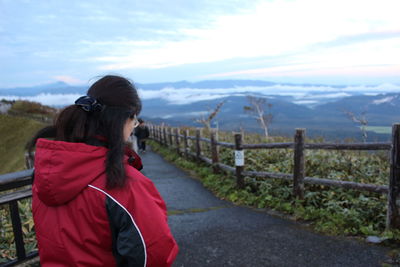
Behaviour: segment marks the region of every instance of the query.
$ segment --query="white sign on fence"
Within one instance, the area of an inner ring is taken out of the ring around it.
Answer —
[[[244,150],[236,150],[235,153],[235,166],[244,166]]]

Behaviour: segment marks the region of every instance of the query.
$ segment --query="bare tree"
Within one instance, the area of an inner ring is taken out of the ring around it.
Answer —
[[[221,108],[225,102],[226,101],[221,101],[223,102],[218,103],[216,107],[213,109],[209,110],[209,114],[205,117],[204,114],[200,119],[196,119],[195,121],[204,125],[204,126],[209,132],[211,129],[211,122],[216,116],[220,111]]]
[[[366,111],[361,112],[359,116],[356,115],[352,112],[345,110],[343,112],[347,117],[348,118],[354,122],[359,124],[360,125],[360,129],[362,133],[362,137],[364,144],[367,140],[367,131],[368,121],[366,118]]]
[[[269,126],[272,121],[273,117],[273,116],[270,112],[266,114],[265,113],[265,112],[268,108],[268,112],[272,107],[272,104],[267,102],[266,98],[250,96],[246,96],[250,104],[250,106],[244,106],[244,111],[248,113],[253,114],[260,125],[264,131],[265,137],[268,138],[269,136]]]

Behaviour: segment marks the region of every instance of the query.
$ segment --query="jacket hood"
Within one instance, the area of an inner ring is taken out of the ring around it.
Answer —
[[[103,147],[92,146],[81,143],[74,143],[59,141],[52,141],[40,138],[37,142],[35,155],[34,186],[40,200],[49,206],[56,206],[64,204],[73,199],[94,180],[105,173],[105,162],[107,149]]]

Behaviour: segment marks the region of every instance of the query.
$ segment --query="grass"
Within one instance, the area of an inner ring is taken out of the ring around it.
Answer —
[[[0,163],[1,161],[0,170],[0,174],[18,171],[25,169],[25,160],[24,158],[25,150],[24,146],[29,139],[34,135],[34,133],[44,126],[44,124],[38,121],[31,119],[20,117],[0,114]]]

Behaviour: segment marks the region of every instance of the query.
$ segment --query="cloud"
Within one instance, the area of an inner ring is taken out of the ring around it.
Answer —
[[[387,97],[380,99],[376,100],[375,99],[372,103],[376,105],[382,104],[385,103],[389,103],[396,97],[391,96],[393,97]]]
[[[145,1],[122,1],[117,5],[108,1],[99,1],[95,3],[59,1],[49,2],[33,1],[29,3],[14,1],[3,2],[5,12],[0,18],[1,46],[0,59],[4,66],[0,70],[7,77],[0,82],[8,86],[21,81],[37,81],[38,77],[33,77],[34,71],[38,70],[49,75],[43,75],[42,80],[51,79],[62,67],[65,73],[79,73],[79,79],[87,80],[97,71],[122,71],[135,76],[149,71],[155,79],[196,79],[200,77],[233,77],[238,76],[246,78],[310,77],[317,81],[321,76],[336,75],[347,77],[354,75],[376,75],[385,80],[389,75],[398,76],[399,46],[400,4],[399,0],[343,0],[331,1],[309,0],[247,1],[243,0],[205,1],[171,1],[167,3],[149,0]],[[264,65],[250,63],[261,58],[267,59]],[[228,60],[236,60],[237,65],[222,65]],[[171,73],[179,67],[185,71]],[[273,63],[267,60],[273,58]]]
[[[204,75],[201,77],[202,79],[223,78],[231,77],[232,78],[243,77],[245,76],[249,78],[276,77],[303,77],[336,76],[347,77],[366,76],[370,75],[384,77],[398,76],[400,72],[400,65],[391,65],[353,66],[336,66],[314,63],[316,64],[297,64],[277,67],[261,68],[237,71]]]
[[[64,75],[56,75],[58,76],[54,76],[53,79],[67,83],[71,85],[80,85],[84,84],[84,81],[81,80],[73,77],[72,76]]]
[[[399,32],[400,18],[392,8],[400,5],[397,1],[388,0],[384,3],[373,1],[354,1],[350,2],[341,0],[327,3],[315,0],[287,1],[262,2],[251,12],[231,15],[227,14],[219,16],[204,28],[178,28],[176,32],[187,37],[182,41],[167,40],[159,47],[128,51],[122,55],[96,58],[100,62],[109,62],[100,66],[101,70],[114,70],[144,68],[164,68],[179,65],[220,61],[232,58],[242,58],[283,55],[290,53],[301,52],[304,56],[303,63],[313,63],[315,59],[307,48],[316,44],[325,43],[335,47],[360,42],[360,36],[375,38],[372,33],[381,32]],[[358,65],[361,58],[373,65],[383,61],[395,62],[387,56],[394,55],[398,48],[398,41],[395,45],[385,44],[386,49],[376,49],[378,45],[365,47],[361,50],[348,46],[342,51],[337,51],[341,60],[347,56],[347,64]],[[325,52],[324,61],[334,60],[336,55],[330,50]],[[379,38],[389,38],[396,35],[383,35]],[[355,57],[353,51],[360,51]],[[359,36],[359,38],[349,38],[352,36]],[[367,54],[371,56],[366,59]]]
[[[303,101],[315,101],[315,99],[319,99],[340,98],[350,96],[353,92],[364,93],[400,92],[400,85],[387,84],[383,84],[375,86],[348,86],[339,88],[326,85],[309,85],[305,86],[301,85],[286,85],[278,84],[271,86],[265,86],[259,87],[253,86],[226,88],[177,88],[169,87],[158,90],[145,90],[139,89],[139,94],[141,98],[145,100],[154,99],[162,99],[171,104],[189,104],[195,102],[216,99],[231,96],[243,96],[251,94],[270,96],[276,95],[293,97],[297,103],[309,103]]]
[[[123,38],[119,40],[98,41],[88,40],[82,40],[78,42],[78,45],[100,46],[112,47],[117,46],[141,47],[147,47],[156,45],[160,43],[161,42],[155,41],[131,40]]]
[[[179,117],[199,117],[204,116],[210,112],[208,111],[198,111],[196,112],[188,112],[182,113],[176,114],[178,113],[167,114],[162,116],[156,115],[153,117],[159,117],[165,119],[167,119]]]
[[[225,97],[229,96],[229,91],[225,90],[220,90],[228,93],[226,94],[218,93],[218,89],[214,91],[213,89],[197,89],[187,88],[177,89],[170,87],[166,88],[159,90],[138,90],[141,98],[145,100],[152,99],[162,99],[166,101],[170,104],[180,105],[181,104],[187,104],[199,101],[211,100]]]
[[[325,94],[311,95],[313,94],[307,95],[307,98],[311,99],[314,98],[341,98],[351,96],[351,94],[343,92],[338,92],[340,93]]]
[[[311,105],[318,104],[318,101],[314,100],[301,100],[297,101],[293,101],[293,103],[300,105]]]
[[[273,97],[274,95],[287,96],[292,98],[294,103],[303,104],[313,104],[319,101],[349,96],[355,93],[374,95],[385,92],[400,92],[400,85],[387,84],[383,84],[375,86],[347,86],[337,87],[325,85],[306,85],[293,85],[277,84],[270,86],[247,86],[227,88],[178,88],[168,87],[158,90],[148,90],[138,89],[139,95],[143,101],[154,99],[160,99],[164,100],[169,104],[179,105],[190,104],[199,101],[204,101],[222,98],[230,96],[237,96],[256,95],[260,96]],[[38,94],[40,95],[27,97],[15,96],[0,96],[0,99],[14,100],[25,99],[31,101],[39,102],[46,105],[55,106],[64,106],[72,104],[81,95],[77,94]]]
[[[42,104],[52,106],[65,106],[73,104],[81,95],[77,94],[40,94],[36,96],[4,96],[0,96],[0,99],[13,100],[25,100],[42,103]]]
[[[369,37],[368,42],[362,42],[358,41],[350,42],[344,42],[333,46],[327,45],[320,45],[312,46],[309,50],[305,50],[300,53],[280,58],[275,58],[271,59],[269,64],[267,60],[265,65],[271,64],[265,67],[248,69],[243,69],[234,71],[215,73],[201,76],[200,78],[204,79],[228,77],[243,77],[243,76],[255,78],[266,77],[300,77],[339,76],[345,77],[368,76],[378,76],[382,77],[397,76],[400,71],[400,54],[396,52],[400,46],[400,35],[394,35],[390,32],[389,39],[382,39]],[[277,62],[281,63],[276,67]]]
[[[57,16],[53,14],[47,14],[43,15],[38,15],[34,18],[37,22],[42,23],[49,23],[49,21],[53,21],[53,20],[57,19]]]

